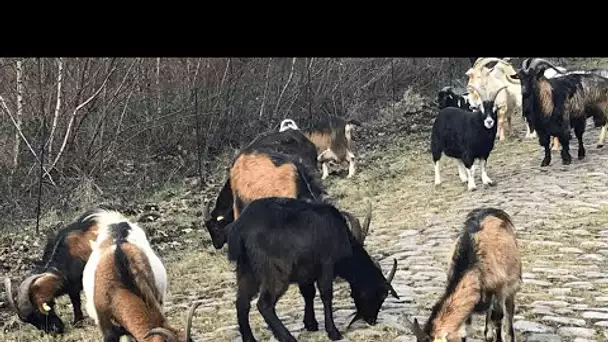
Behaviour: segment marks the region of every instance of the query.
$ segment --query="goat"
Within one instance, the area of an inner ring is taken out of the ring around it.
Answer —
[[[506,90],[498,95],[495,101],[496,106],[498,109],[498,137],[500,141],[504,141],[506,136],[505,131],[505,125],[508,126],[508,130],[512,132],[512,126],[511,121],[513,116],[522,111],[522,103],[520,86],[518,82],[506,76],[514,73],[514,68],[506,60],[497,58],[479,58],[469,70],[465,74],[469,78],[467,87],[470,93],[469,97],[471,106],[477,107],[481,106],[482,99],[475,89],[480,89],[490,93],[496,92],[500,87],[507,86]],[[491,68],[487,68],[487,65],[496,61],[496,65]],[[527,125],[527,132],[526,137],[531,135],[530,129]]]
[[[468,213],[462,230],[454,249],[447,274],[446,290],[433,307],[430,315],[422,329],[416,319],[412,322],[405,317],[406,323],[419,341],[437,341],[448,342],[465,341],[470,329],[472,315],[486,313],[485,341],[515,341],[513,322],[516,295],[522,285],[522,263],[514,226],[510,216],[503,210],[491,207],[474,209]],[[504,327],[504,336],[501,335]]]
[[[582,139],[588,117],[592,117],[596,128],[602,126],[597,144],[598,148],[602,147],[605,139],[608,121],[606,114],[608,107],[608,79],[596,74],[568,73],[558,77],[547,79],[543,73],[546,69],[551,68],[561,72],[549,62],[543,59],[524,60],[520,69],[509,77],[520,80],[526,116],[528,121],[538,133],[539,144],[545,148],[545,155],[541,163],[541,167],[548,166],[551,161],[551,155],[549,143],[551,136],[558,137],[561,148],[561,156],[563,165],[569,165],[572,159],[569,152],[570,128],[573,127],[578,143],[578,160],[584,159],[586,153]]]
[[[322,175],[321,179],[326,179],[329,175],[328,163],[333,160],[338,163],[346,161],[350,164],[347,178],[353,177],[356,172],[356,157],[352,150],[352,132],[355,126],[361,126],[360,122],[354,119],[348,120],[335,116],[328,116],[330,117],[314,121],[306,127],[300,129],[292,119],[286,119],[281,122],[280,131],[293,130],[301,130],[310,140],[316,146],[318,155],[317,159],[322,165]]]
[[[169,325],[163,312],[167,283],[167,275],[163,263],[150,246],[145,232],[137,224],[129,222],[125,217],[117,216],[100,227],[96,241],[90,241],[93,251],[85,267],[83,277],[83,285],[86,297],[86,310],[104,336],[104,341],[118,341],[122,335],[130,335],[140,342],[156,335],[155,341],[171,340],[191,342],[190,333],[190,325],[193,313],[200,302],[193,305],[187,318],[186,335],[185,339],[173,326]]]
[[[438,108],[441,109],[448,107],[455,107],[467,110],[472,111],[469,100],[469,94],[466,92],[456,92],[452,86],[444,87],[438,92],[437,97]]]
[[[212,202],[208,202],[203,211],[203,218],[205,225],[211,236],[215,248],[220,249],[223,245],[225,240],[222,236],[223,229],[237,217],[239,212],[249,202],[257,198],[269,196],[279,196],[305,198],[309,200],[327,201],[329,197],[323,186],[317,178],[316,167],[316,160],[317,156],[316,147],[298,130],[289,130],[282,132],[273,132],[258,138],[240,151],[233,161],[229,174],[215,202],[215,207],[211,210]]]
[[[448,107],[440,110],[438,115],[433,124],[430,143],[435,170],[435,185],[441,184],[439,160],[443,154],[457,160],[459,177],[463,183],[468,181],[468,190],[476,189],[474,178],[475,170],[474,163],[476,159],[480,159],[481,178],[484,185],[493,185],[493,181],[488,177],[486,169],[487,160],[494,147],[494,142],[497,131],[496,123],[497,117],[497,106],[494,101],[498,95],[507,86],[503,86],[491,95],[484,99],[479,108],[472,112],[453,107]]]
[[[596,74],[603,77],[608,78],[608,70],[603,68],[583,69],[573,70],[569,70],[563,67],[555,66],[555,69],[550,68],[545,70],[543,73],[547,79],[560,77],[565,74]],[[559,150],[559,141],[557,137],[553,137],[551,144],[551,150]],[[532,60],[526,59],[523,63],[528,63]],[[526,68],[527,64],[523,67]]]
[[[297,341],[276,316],[275,305],[292,283],[297,283],[305,302],[303,326],[309,331],[315,331],[319,329],[314,313],[315,281],[319,290],[324,307],[325,329],[331,341],[343,338],[333,322],[332,303],[333,280],[337,275],[349,283],[356,308],[354,316],[347,328],[360,318],[372,325],[376,324],[378,312],[389,292],[396,298],[400,298],[391,285],[398,262],[394,260],[392,269],[386,278],[348,228],[348,220],[331,204],[309,202],[291,198],[267,197],[251,202],[229,229],[228,248],[228,260],[236,263],[237,291],[236,308],[239,328],[243,341],[255,341],[249,323],[250,302],[259,292],[258,309],[275,337],[280,341]]]
[[[68,293],[73,309],[73,325],[77,324],[83,320],[80,293],[82,289],[82,283],[83,271],[92,251],[89,242],[97,237],[99,225],[115,217],[116,213],[100,207],[88,210],[74,221],[54,234],[49,234],[42,258],[42,267],[37,269],[20,284],[15,301],[12,291],[11,278],[5,278],[5,285],[9,304],[17,314],[21,321],[28,323],[46,333],[63,333],[65,329],[65,324],[57,314],[55,308],[57,298]]]

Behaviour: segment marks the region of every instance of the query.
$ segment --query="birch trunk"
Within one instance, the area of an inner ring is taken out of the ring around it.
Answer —
[[[160,71],[161,59],[159,56],[156,60],[156,83],[157,97],[156,102],[157,112],[158,116],[161,116],[161,104],[160,106],[161,100],[160,77]]]
[[[22,60],[20,59],[16,61],[17,73],[17,108],[15,122],[16,130],[15,135],[15,139],[13,153],[13,167],[11,173],[15,171],[18,165],[19,161],[19,157],[20,143],[21,139],[20,135],[22,123],[23,111],[23,69]]]
[[[60,111],[61,111],[62,91],[62,86],[63,64],[63,59],[59,57],[58,62],[58,67],[57,88],[56,105],[53,120],[51,126],[51,130],[49,135],[48,146],[47,150],[49,157],[52,152],[53,140],[54,136]]]
[[[274,110],[273,115],[276,114],[279,108],[281,100],[284,94],[290,83],[294,73],[294,69],[296,61],[296,57],[295,56],[292,60],[291,68],[290,73],[286,82],[280,94],[278,99]]]

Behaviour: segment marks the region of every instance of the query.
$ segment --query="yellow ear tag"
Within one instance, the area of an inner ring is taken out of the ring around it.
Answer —
[[[46,312],[47,313],[51,311],[51,308],[46,302],[42,304],[43,313],[44,312]]]

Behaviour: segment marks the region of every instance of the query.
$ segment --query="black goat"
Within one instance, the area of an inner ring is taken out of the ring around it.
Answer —
[[[441,184],[439,161],[442,155],[457,159],[459,176],[463,183],[468,181],[468,189],[473,191],[476,187],[474,177],[474,163],[476,159],[480,160],[482,183],[489,186],[494,183],[488,176],[486,170],[487,160],[494,146],[494,142],[497,132],[497,109],[494,103],[496,97],[506,86],[500,88],[492,95],[484,99],[479,109],[472,112],[453,107],[448,107],[441,109],[432,127],[431,144],[432,157],[435,167],[435,185]],[[480,94],[482,93],[473,87]]]
[[[438,109],[442,109],[448,107],[453,107],[460,108],[465,110],[472,111],[467,92],[456,92],[452,86],[443,87],[438,93],[437,96]]]
[[[371,325],[376,323],[378,313],[389,292],[395,297],[399,298],[391,284],[397,265],[395,259],[390,273],[386,279],[380,269],[349,230],[346,219],[336,208],[329,204],[313,203],[291,198],[266,197],[252,201],[229,227],[228,258],[235,263],[238,288],[236,306],[239,328],[243,341],[255,341],[249,322],[250,302],[259,291],[258,309],[275,337],[282,342],[296,340],[278,318],[275,309],[276,303],[292,283],[297,283],[305,301],[304,324],[308,331],[318,331],[318,324],[314,313],[315,281],[319,290],[324,307],[325,329],[331,341],[343,338],[333,322],[332,302],[333,280],[337,275],[349,283],[356,308],[355,316],[349,325],[361,318]]]
[[[599,147],[603,146],[608,126],[608,120],[605,113],[608,108],[608,79],[595,73],[577,72],[564,72],[544,59],[537,58],[532,60],[527,59],[522,62],[522,67],[511,78],[520,80],[523,106],[523,112],[532,130],[537,132],[539,143],[545,150],[545,155],[541,163],[542,167],[549,165],[551,161],[550,142],[551,135],[557,137],[562,148],[561,153],[562,163],[566,165],[570,164],[572,159],[569,152],[570,132],[571,127],[574,128],[575,135],[578,141],[578,157],[580,161],[586,154],[583,142],[583,136],[587,118],[592,117],[596,128],[602,126],[597,145]],[[548,69],[552,69],[563,75],[551,78],[547,78],[544,73]]]
[[[89,241],[93,241],[97,238],[99,222],[106,220],[108,216],[114,215],[114,212],[101,207],[86,211],[76,220],[60,230],[54,235],[50,234],[42,256],[42,266],[35,270],[20,284],[15,301],[13,297],[11,282],[9,278],[4,279],[8,299],[11,306],[16,312],[21,321],[29,323],[38,329],[47,333],[64,333],[65,325],[55,312],[55,298],[68,294],[73,307],[73,323],[76,324],[83,320],[80,293],[83,287],[82,282],[83,271],[92,251]]]

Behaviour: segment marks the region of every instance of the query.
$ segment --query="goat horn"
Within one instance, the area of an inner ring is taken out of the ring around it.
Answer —
[[[361,233],[362,237],[362,242],[363,242],[368,234],[372,216],[372,206],[371,201],[368,200],[367,203],[368,203],[367,208],[367,213],[363,224]]]
[[[210,200],[205,204],[202,217],[203,221],[205,221],[209,218],[210,212],[211,211],[210,206],[212,205],[212,201]]]
[[[167,341],[177,341],[178,339],[175,333],[165,328],[159,327],[157,327],[150,330],[145,334],[144,339],[147,339],[154,335],[166,337]]]
[[[484,66],[492,62],[497,62],[501,61],[505,62],[502,59],[489,57],[490,58],[481,58],[477,60],[473,66],[473,68],[477,69],[481,69]]]
[[[14,301],[12,290],[12,286],[10,278],[6,277],[4,281],[5,289],[7,297],[9,304],[13,309],[13,310],[17,312],[19,311]]]
[[[564,73],[551,63],[548,61],[544,59],[540,58],[536,58],[530,62],[529,69],[536,69],[539,65],[544,64],[555,70],[557,72],[561,74],[565,74]]]
[[[30,299],[30,289],[32,284],[39,278],[44,274],[35,274],[25,279],[20,286],[17,295],[17,302],[18,314],[24,318],[28,316],[34,309],[33,304]]]
[[[186,341],[190,341],[191,337],[191,328],[193,315],[197,307],[201,305],[203,303],[199,301],[200,302],[195,302],[191,307],[188,314],[187,318],[186,327]]]
[[[502,87],[497,90],[494,94],[492,98],[491,102],[494,102],[499,93],[504,89],[508,87],[508,85],[507,87],[506,85]]]
[[[396,272],[397,266],[397,260],[395,259],[393,259],[393,264],[392,268],[387,277],[387,282],[389,286],[389,292],[390,290],[392,296],[398,299],[399,299],[399,296],[398,295],[391,284],[393,279]]]

